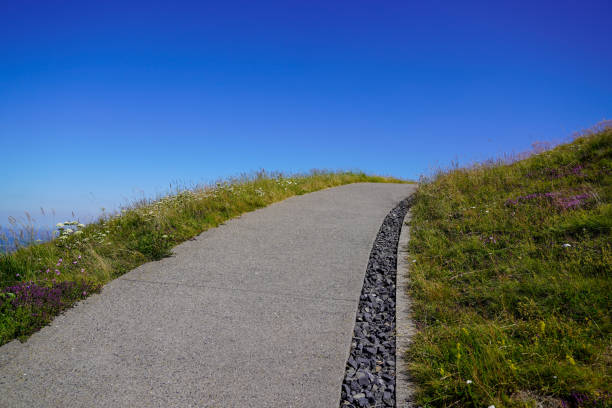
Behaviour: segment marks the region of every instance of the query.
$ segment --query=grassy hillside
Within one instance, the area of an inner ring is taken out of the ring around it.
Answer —
[[[58,237],[51,242],[25,247],[11,253],[0,254],[0,345],[18,337],[23,339],[49,322],[53,317],[77,301],[100,289],[103,284],[146,262],[168,256],[173,246],[231,218],[292,196],[340,185],[358,182],[395,182],[399,180],[354,173],[313,172],[309,175],[290,177],[261,174],[254,177],[217,184],[216,187],[187,190],[155,201],[139,202],[115,216],[103,217],[96,223],[85,226],[74,221],[57,224]]]
[[[612,191],[612,130],[608,128],[513,164],[488,164],[441,173],[419,188],[413,209],[410,249],[413,260],[411,294],[418,331],[407,357],[415,380],[419,386],[418,401],[422,406],[487,407],[534,406],[555,407],[611,406],[611,402]]]

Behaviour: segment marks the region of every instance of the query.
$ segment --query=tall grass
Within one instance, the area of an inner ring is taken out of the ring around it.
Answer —
[[[17,337],[23,339],[47,323],[62,310],[99,289],[105,283],[148,261],[157,260],[170,255],[172,247],[231,218],[292,196],[340,185],[358,182],[396,182],[400,180],[349,172],[315,172],[310,174],[287,177],[280,174],[259,173],[253,176],[221,182],[216,185],[181,191],[156,200],[143,200],[123,209],[120,214],[101,217],[97,222],[86,226],[70,220],[57,225],[57,237],[49,242],[22,247],[13,252],[0,254],[0,345]]]
[[[611,402],[612,190],[612,129],[601,127],[598,132],[578,138],[573,142],[513,163],[492,163],[442,172],[420,186],[414,204],[409,247],[412,259],[410,295],[414,302],[414,317],[419,331],[407,356],[412,374],[419,387],[417,398],[419,405],[427,407],[556,407],[611,406]]]

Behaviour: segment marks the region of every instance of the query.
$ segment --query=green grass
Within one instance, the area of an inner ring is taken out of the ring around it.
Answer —
[[[344,184],[359,182],[399,182],[400,180],[349,172],[313,172],[308,175],[287,177],[263,172],[255,176],[219,183],[213,187],[205,187],[182,191],[154,201],[141,201],[124,210],[118,215],[101,217],[98,222],[85,226],[72,222],[58,226],[59,237],[50,242],[24,247],[10,253],[0,254],[0,345],[16,338],[23,339],[49,322],[56,315],[79,300],[100,289],[102,285],[146,262],[170,256],[172,247],[228,220],[239,215],[290,197]]]
[[[410,251],[412,259],[410,296],[413,300],[413,312],[418,331],[406,357],[413,377],[418,386],[417,402],[423,407],[535,407],[539,403],[545,407],[611,406],[612,202],[612,128],[578,138],[574,142],[511,164],[493,163],[442,172],[420,186],[412,210]]]

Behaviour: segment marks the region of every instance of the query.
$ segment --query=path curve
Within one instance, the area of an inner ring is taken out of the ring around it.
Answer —
[[[176,247],[173,257],[146,264],[107,284],[101,294],[92,296],[66,312],[23,344],[14,341],[0,348],[0,407],[337,407],[352,335],[356,310],[372,243],[385,216],[400,201],[415,191],[415,185],[358,183],[291,198],[232,220]]]

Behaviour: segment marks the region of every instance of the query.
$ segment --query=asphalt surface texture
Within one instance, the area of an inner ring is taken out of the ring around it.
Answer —
[[[234,219],[176,247],[172,257],[146,264],[107,284],[101,294],[93,295],[67,311],[24,343],[14,341],[0,348],[0,407],[338,407],[345,368],[350,349],[357,308],[372,245],[385,216],[402,200],[415,191],[415,185],[358,183],[294,197]]]

